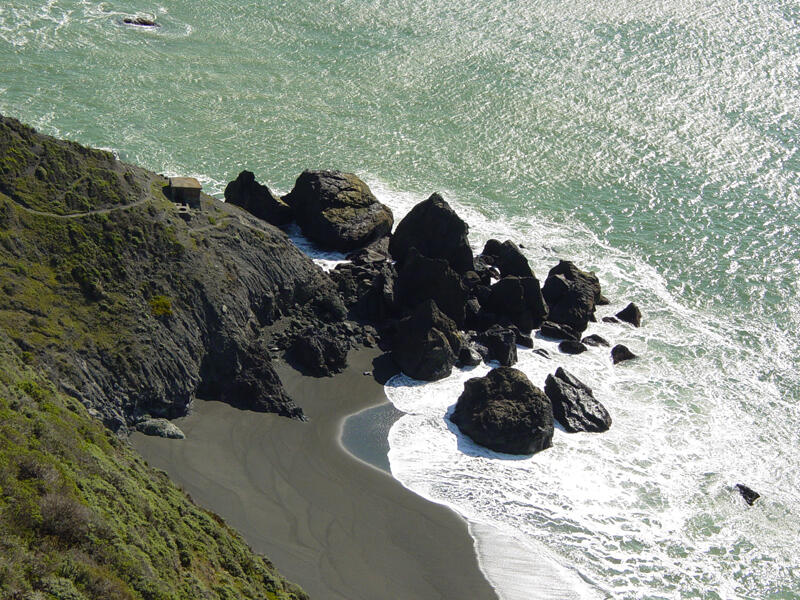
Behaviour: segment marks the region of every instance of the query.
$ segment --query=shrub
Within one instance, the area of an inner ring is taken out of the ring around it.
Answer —
[[[158,295],[153,297],[148,301],[151,309],[151,314],[157,317],[168,316],[172,316],[172,306],[170,298],[162,295]]]
[[[45,494],[40,501],[41,519],[41,529],[43,533],[53,535],[68,543],[73,544],[83,541],[89,532],[91,513],[87,506],[61,492]]]

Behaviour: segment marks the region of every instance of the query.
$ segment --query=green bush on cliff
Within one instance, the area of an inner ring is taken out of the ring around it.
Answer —
[[[306,598],[300,589],[282,579],[266,559],[252,553],[238,535],[217,516],[198,507],[161,472],[149,468],[135,452],[89,416],[83,405],[57,392],[52,384],[20,359],[18,348],[0,331],[0,598],[93,600],[126,599],[163,600],[185,598],[252,598],[295,599]]]

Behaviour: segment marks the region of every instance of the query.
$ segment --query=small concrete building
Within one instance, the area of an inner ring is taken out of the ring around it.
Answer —
[[[200,194],[202,187],[197,179],[189,177],[170,177],[169,184],[170,197],[174,202],[186,204],[193,208],[200,208]]]

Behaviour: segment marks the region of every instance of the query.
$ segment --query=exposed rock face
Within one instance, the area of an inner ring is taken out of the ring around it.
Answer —
[[[554,323],[550,321],[546,321],[541,324],[540,333],[544,336],[555,339],[559,339],[578,340],[580,337],[577,332],[567,325],[558,323]]]
[[[449,375],[460,353],[462,342],[454,321],[441,312],[433,300],[428,300],[419,304],[412,315],[401,320],[393,344],[393,358],[402,371],[412,378],[429,381],[440,379]]]
[[[760,498],[760,495],[749,487],[738,482],[735,486],[748,505],[752,506],[757,499]]]
[[[595,304],[608,303],[601,293],[599,281],[594,274],[580,270],[571,261],[562,261],[550,270],[544,285],[542,292],[549,309],[548,320],[557,323],[567,325],[578,332],[585,331],[589,321],[594,321]]]
[[[541,390],[533,385],[521,371],[507,367],[499,367],[483,377],[471,379],[465,382],[464,391],[459,398],[450,419],[462,432],[479,444],[498,452],[514,454],[530,454],[551,447],[553,432],[553,414],[550,401]]]
[[[399,272],[395,289],[397,302],[403,309],[413,309],[421,302],[428,299],[433,299],[441,311],[453,320],[459,328],[464,327],[465,317],[465,307],[468,297],[468,293],[459,276],[444,259],[426,258],[415,247],[411,247]]]
[[[488,354],[485,360],[490,361],[494,360],[498,362],[503,366],[511,366],[517,362],[516,338],[514,331],[510,329],[496,325],[477,335],[477,341],[488,349]]]
[[[544,302],[538,280],[534,277],[525,277],[507,276],[491,286],[490,293],[483,304],[486,311],[502,317],[506,317],[522,331],[529,332],[540,325],[548,312]]]
[[[545,385],[545,393],[550,400],[552,404],[554,418],[569,432],[602,432],[609,429],[612,421],[608,412],[602,404],[595,399],[591,389],[565,370],[559,366],[554,375],[548,375]]]
[[[462,274],[473,269],[473,255],[468,239],[468,225],[460,219],[445,200],[439,194],[435,193],[426,200],[416,205],[398,225],[390,241],[389,248],[392,257],[399,263],[403,263],[413,246],[423,255],[428,257],[445,259],[457,273]]]
[[[632,351],[622,344],[618,344],[612,348],[611,353],[613,364],[617,364],[621,362],[637,358],[637,356]]]
[[[136,424],[136,429],[145,435],[154,436],[172,439],[184,439],[185,435],[178,427],[167,419],[158,418],[156,419],[146,419]]]
[[[306,236],[324,248],[348,251],[364,246],[389,234],[393,224],[393,217],[390,209],[377,201],[367,185],[354,174],[335,171],[304,171],[298,178],[293,189],[284,199],[293,210],[297,221]]]
[[[296,337],[289,350],[289,357],[299,367],[301,371],[318,377],[331,376],[344,370],[347,365],[347,346],[334,335],[329,332],[311,327]]]
[[[558,347],[560,352],[573,355],[582,353],[587,351],[587,347],[582,343],[575,340],[564,340],[560,342]]]
[[[629,303],[626,307],[615,315],[619,320],[627,322],[633,325],[638,328],[641,324],[642,315],[637,305],[633,303]]]
[[[331,279],[336,283],[346,305],[355,317],[363,319],[379,325],[394,315],[398,309],[395,297],[395,288],[397,276],[396,267],[387,260],[373,262],[363,261],[339,264],[330,274]]]
[[[245,170],[238,175],[237,179],[227,184],[224,194],[225,201],[242,208],[258,218],[277,226],[282,226],[290,223],[293,219],[292,209],[284,202],[270,191],[268,187],[256,181],[253,172]]]
[[[485,245],[482,252],[482,256],[489,259],[492,265],[498,268],[502,278],[510,275],[521,277],[535,277],[530,267],[528,261],[521,252],[516,244],[509,240],[502,243],[494,239],[490,239]]]

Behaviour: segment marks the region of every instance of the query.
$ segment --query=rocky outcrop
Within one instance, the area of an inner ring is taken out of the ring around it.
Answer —
[[[619,344],[614,346],[611,350],[611,355],[613,364],[617,364],[624,361],[631,360],[638,357],[628,348],[621,344]]]
[[[578,333],[569,326],[564,324],[556,323],[549,321],[542,322],[540,329],[540,333],[546,337],[558,340],[562,339],[569,340],[578,340],[580,337]]]
[[[289,349],[288,356],[290,360],[301,372],[318,377],[331,376],[342,371],[347,367],[348,346],[329,331],[321,330],[315,327],[310,327],[297,336]]]
[[[516,244],[509,240],[502,243],[495,239],[490,239],[485,245],[481,255],[490,264],[498,269],[502,278],[511,275],[519,277],[535,277],[530,267],[528,261],[521,252]]]
[[[642,316],[640,311],[637,305],[633,303],[629,303],[626,307],[614,315],[620,320],[631,324],[640,328]]]
[[[468,225],[460,219],[445,200],[439,194],[435,193],[426,200],[416,205],[399,223],[390,241],[389,248],[392,257],[401,264],[406,260],[411,248],[415,248],[423,255],[430,258],[445,259],[453,270],[460,274],[474,269],[473,254],[468,239]]]
[[[398,305],[405,310],[412,310],[421,302],[428,299],[434,300],[441,311],[453,320],[459,328],[463,328],[465,320],[465,307],[468,297],[468,293],[459,276],[449,265],[446,260],[425,257],[413,246],[408,253],[399,271],[395,291]]]
[[[401,320],[393,343],[392,354],[394,360],[403,372],[414,379],[429,381],[437,380],[449,376],[461,350],[462,341],[454,321],[441,312],[433,300],[427,300],[420,303],[412,315]]]
[[[285,226],[293,220],[293,214],[291,208],[277,196],[270,191],[268,187],[256,181],[253,172],[243,170],[235,180],[228,183],[224,192],[225,202],[241,207],[256,217],[276,226]]]
[[[386,260],[372,261],[357,261],[339,264],[330,274],[331,279],[336,283],[346,306],[354,317],[379,325],[395,315],[399,311],[395,297],[395,288],[397,277],[397,272],[395,266]]]
[[[494,318],[488,317],[496,322],[498,317],[504,317],[524,332],[529,332],[533,329],[540,326],[547,312],[538,280],[534,277],[527,277],[507,276],[491,286],[489,295],[482,304],[486,312],[494,314]]]
[[[185,435],[181,429],[167,419],[159,418],[154,419],[144,419],[136,424],[136,430],[146,435],[174,439],[184,439]]]
[[[393,225],[392,211],[376,199],[367,185],[354,174],[335,171],[304,171],[298,178],[291,192],[282,199],[291,207],[304,235],[324,248],[348,251],[364,246],[389,234]]]
[[[563,260],[550,270],[542,291],[549,310],[547,319],[553,322],[567,325],[577,332],[583,332],[587,327],[589,321],[594,321],[595,304],[604,304],[608,302],[602,295],[599,282],[595,274],[578,269],[572,262]]]
[[[474,378],[467,381],[452,413],[449,418],[463,433],[479,444],[498,452],[513,454],[531,454],[551,447],[553,433],[553,414],[550,401],[541,390],[533,385],[521,371],[507,367],[494,368],[486,377]]]
[[[554,375],[548,375],[545,384],[545,393],[552,403],[553,414],[555,419],[562,425],[567,432],[602,432],[609,429],[612,421],[608,412],[602,404],[595,399],[591,389],[565,370],[559,366]]]

